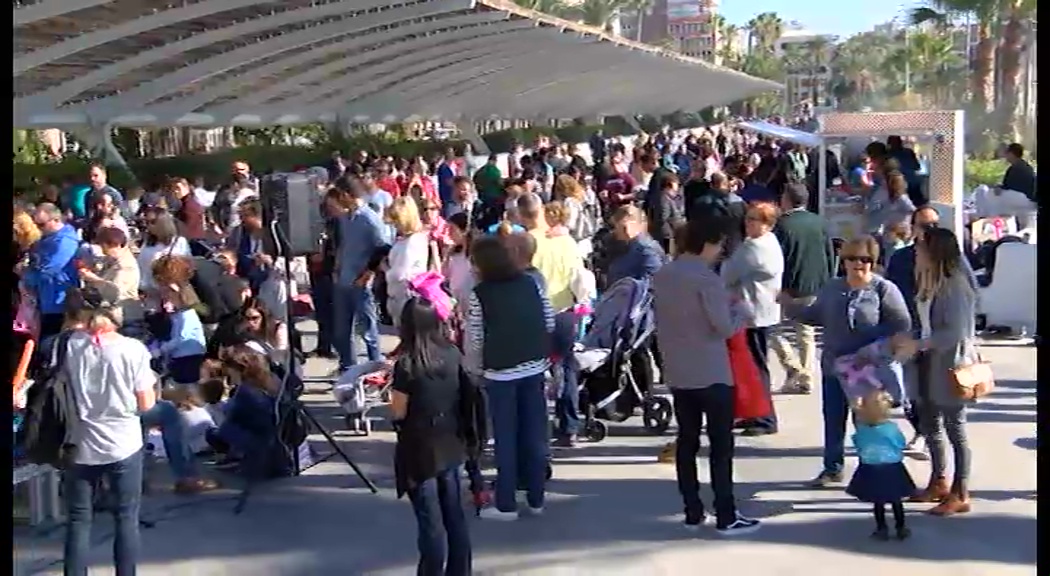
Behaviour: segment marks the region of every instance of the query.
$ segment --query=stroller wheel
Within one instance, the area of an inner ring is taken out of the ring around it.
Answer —
[[[603,422],[597,420],[593,420],[587,424],[585,428],[585,435],[588,440],[595,443],[603,441],[607,436],[608,432],[607,425]]]
[[[648,397],[643,403],[643,425],[645,429],[655,434],[663,434],[670,426],[673,413],[671,404],[666,398],[658,397]]]

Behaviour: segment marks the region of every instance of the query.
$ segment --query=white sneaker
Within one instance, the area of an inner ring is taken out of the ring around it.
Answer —
[[[926,444],[924,438],[920,436],[915,436],[906,446],[904,450],[904,455],[915,460],[926,461],[930,458],[926,448]]]
[[[530,507],[526,507],[520,511],[523,515],[532,516],[542,516],[544,512],[544,507],[541,507],[536,508]]]
[[[519,515],[517,511],[511,512],[503,512],[494,507],[486,507],[479,512],[478,516],[483,519],[502,521],[514,521],[518,519]]]
[[[760,528],[761,524],[758,520],[745,517],[738,513],[734,522],[726,526],[717,528],[717,532],[723,536],[731,537],[753,533]]]

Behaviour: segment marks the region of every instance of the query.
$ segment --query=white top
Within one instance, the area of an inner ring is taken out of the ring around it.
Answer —
[[[195,198],[202,207],[206,209],[211,207],[216,196],[216,192],[210,191],[200,187],[194,188],[193,193]]]
[[[408,281],[418,275],[426,272],[428,268],[429,250],[429,238],[427,232],[418,232],[405,237],[399,238],[392,246],[388,255],[388,267],[385,273],[388,290],[389,301],[388,306],[390,314],[395,320],[399,319],[401,309],[408,299]]]
[[[929,339],[932,334],[931,317],[931,300],[927,300],[925,301],[917,299],[916,303],[920,326],[920,339],[924,340]]]
[[[449,255],[445,264],[444,274],[449,284],[449,290],[456,303],[457,310],[464,310],[470,294],[476,283],[472,265],[469,258],[462,252]]]
[[[216,427],[210,412],[204,408],[198,407],[192,407],[179,413],[183,420],[186,432],[186,440],[193,454],[197,454],[208,450],[209,446],[206,439],[206,434],[208,430]]]
[[[252,197],[258,197],[258,192],[251,188],[241,188],[236,194],[231,204],[230,217],[228,224],[227,230],[231,230],[240,224],[240,217],[238,209],[241,203]]]
[[[171,255],[189,257],[192,255],[188,241],[180,236],[175,238],[171,245],[163,245],[143,246],[140,251],[136,259],[139,267],[140,275],[140,288],[144,290],[148,290],[156,288],[156,284],[153,277],[152,266],[155,261],[166,254],[170,253]]]
[[[69,337],[66,366],[75,398],[80,419],[74,433],[76,447],[75,463],[87,465],[103,465],[122,461],[143,448],[143,434],[139,416],[136,393],[152,389],[158,380],[150,366],[151,356],[145,345],[138,341],[115,333],[106,335],[97,345],[90,334],[79,332]]]

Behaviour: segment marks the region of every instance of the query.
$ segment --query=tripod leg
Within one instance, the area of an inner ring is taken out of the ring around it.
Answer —
[[[323,435],[327,442],[335,451],[340,457],[355,473],[372,493],[378,493],[378,489],[375,485],[341,448],[336,441],[323,425],[308,411],[305,406],[300,405],[299,410],[303,417],[309,421]],[[298,451],[298,446],[294,448]]]

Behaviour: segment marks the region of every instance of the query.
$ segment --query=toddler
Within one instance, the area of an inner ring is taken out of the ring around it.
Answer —
[[[889,540],[889,530],[886,522],[885,509],[886,503],[891,506],[895,523],[896,539],[901,540],[908,538],[910,532],[905,525],[905,514],[902,501],[914,494],[916,487],[902,461],[906,441],[897,424],[888,420],[893,401],[886,392],[875,390],[865,395],[854,407],[856,431],[851,438],[861,461],[846,490],[848,494],[872,505],[877,528],[872,535],[875,540]]]

